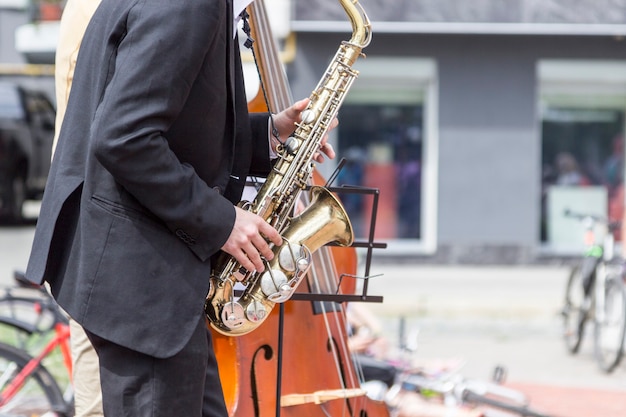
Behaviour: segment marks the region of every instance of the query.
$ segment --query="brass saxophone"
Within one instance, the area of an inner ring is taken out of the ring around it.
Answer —
[[[271,262],[264,260],[266,268],[264,272],[247,271],[232,256],[225,254],[218,258],[210,278],[210,287],[205,304],[205,311],[211,327],[223,335],[240,336],[250,332],[258,327],[266,318],[275,304],[287,301],[292,295],[310,267],[312,253],[324,245],[333,241],[342,246],[350,246],[353,241],[353,230],[349,219],[340,201],[324,187],[311,187],[311,204],[296,217],[292,217],[296,201],[310,179],[314,169],[313,158],[319,148],[347,93],[359,72],[351,68],[371,39],[371,25],[365,12],[357,0],[339,0],[350,19],[353,30],[351,39],[342,43],[322,78],[311,95],[308,107],[303,111],[301,123],[297,123],[295,133],[277,149],[278,160],[253,202],[242,202],[238,205],[262,217],[282,234],[283,244],[272,248],[274,256]],[[236,284],[243,288],[243,292],[236,297]]]

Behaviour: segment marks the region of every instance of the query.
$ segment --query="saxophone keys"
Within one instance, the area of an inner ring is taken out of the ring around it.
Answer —
[[[267,315],[267,310],[265,306],[260,302],[256,300],[252,300],[246,307],[246,316],[249,321],[255,323],[263,321]]]
[[[262,275],[260,285],[262,292],[267,296],[275,294],[280,291],[280,289],[290,281],[287,276],[282,270],[271,270],[267,271]]]
[[[307,124],[311,124],[316,118],[315,113],[316,112],[310,109],[305,109],[302,113],[301,115],[302,123]]]
[[[229,302],[224,305],[222,310],[221,317],[223,324],[230,329],[235,329],[243,325],[245,320],[244,313],[244,309],[239,303],[235,302]]]
[[[299,260],[298,258],[297,267],[299,272],[302,273],[306,272],[309,268],[310,266],[310,262],[308,258],[300,258]]]
[[[300,141],[292,136],[285,141],[284,147],[287,152],[291,155],[295,155],[297,152],[300,146]]]
[[[248,274],[248,272],[245,268],[241,266],[235,271],[231,274],[232,279],[237,282],[243,282]]]
[[[282,303],[290,299],[293,294],[295,289],[289,283],[283,283],[280,287],[276,293],[267,296],[269,301],[276,303]]]
[[[294,244],[287,242],[287,244],[283,246],[278,254],[278,261],[281,268],[289,272],[302,271],[308,269],[310,262],[310,252],[304,245]]]

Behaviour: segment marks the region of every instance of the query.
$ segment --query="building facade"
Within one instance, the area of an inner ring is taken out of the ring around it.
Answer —
[[[623,215],[623,138],[626,103],[626,4],[623,0],[579,1],[407,1],[361,0],[372,22],[373,41],[365,50],[367,56],[355,65],[362,72],[343,108],[337,144],[343,156],[356,155],[373,173],[363,185],[380,186],[382,206],[377,224],[380,238],[389,242],[387,254],[439,262],[528,263],[579,253],[583,245],[582,224],[563,215],[566,209],[621,219]],[[349,37],[351,27],[337,0],[296,1],[293,29],[297,34],[297,56],[289,70],[297,97],[306,93],[342,39]],[[395,177],[392,185],[375,174],[384,172]]]
[[[623,216],[623,140],[626,106],[626,0],[486,0],[467,2],[455,0],[359,0],[372,22],[373,40],[354,67],[361,72],[341,109],[339,127],[332,133],[335,146],[347,161],[333,185],[356,185],[379,190],[376,223],[376,240],[389,244],[387,250],[376,252],[383,256],[429,262],[464,263],[528,263],[568,256],[582,249],[581,223],[563,216],[565,209],[592,213],[620,220]],[[351,25],[338,0],[291,0],[288,36],[286,69],[294,98],[308,97],[343,40],[350,39]],[[373,197],[350,193],[341,195],[360,239],[369,233]],[[24,23],[14,9],[0,9],[0,63],[25,56],[7,49],[8,28]],[[331,176],[336,160],[320,165],[322,173]],[[264,0],[270,9],[277,0]]]

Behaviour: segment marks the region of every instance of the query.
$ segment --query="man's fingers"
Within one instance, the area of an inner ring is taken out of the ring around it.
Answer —
[[[335,158],[336,154],[331,144],[329,143],[325,143],[321,148],[322,153],[324,153],[328,158],[333,159]]]
[[[235,258],[239,263],[244,268],[248,271],[253,271],[257,270],[257,268],[253,262],[248,257],[245,252],[241,251],[237,255],[233,255]]]
[[[325,156],[329,158],[329,159],[333,159],[337,156],[333,148],[329,143],[326,143],[321,146],[319,151],[314,154],[314,160],[320,163],[324,163]]]
[[[265,267],[262,257],[268,260],[272,259],[274,255],[270,244],[281,245],[283,241],[278,231],[259,216],[236,206],[236,214],[235,224],[231,233],[227,241],[222,248],[226,252],[233,256],[243,267],[250,271],[264,271]]]
[[[248,271],[264,271],[265,267],[262,258],[261,258],[257,249],[252,243],[247,243],[249,244],[242,245],[241,248],[231,251],[226,251],[229,253],[239,262],[239,264]]]
[[[295,103],[292,107],[292,109],[295,114],[293,114],[294,118],[299,117],[299,114],[307,108],[309,101],[308,97]]]
[[[309,103],[309,99],[305,98],[293,104],[289,109],[289,114],[288,116],[294,123],[301,120],[301,114],[307,107]]]
[[[283,241],[281,236],[275,228],[270,225],[266,222],[263,222],[259,229],[260,233],[268,239],[268,240],[276,245],[282,245]]]
[[[270,245],[262,235],[258,234],[244,247],[244,251],[249,260],[254,266],[256,271],[265,271],[265,266],[262,257],[270,261],[274,258],[274,254]],[[274,229],[270,227],[271,234],[277,236],[273,236],[278,245],[282,244],[282,239],[278,233]]]
[[[252,270],[256,271],[261,272],[265,270],[265,266],[261,257],[258,246],[257,248],[253,243],[249,243],[244,249],[248,259],[254,266]]]
[[[272,260],[274,256],[269,244],[267,242],[260,234],[252,242],[253,246],[257,253],[264,257],[268,260]]]

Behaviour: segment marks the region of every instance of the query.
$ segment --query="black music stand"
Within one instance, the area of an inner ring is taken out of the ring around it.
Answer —
[[[343,186],[341,187],[326,187],[329,191],[341,194],[353,194],[372,195],[372,209],[368,237],[366,241],[356,241],[349,247],[362,248],[367,248],[365,263],[364,276],[359,278],[363,280],[363,286],[360,294],[349,294],[299,293],[297,292],[292,295],[289,300],[300,301],[343,303],[348,302],[372,302],[383,303],[383,296],[368,296],[368,286],[372,257],[374,249],[386,249],[387,243],[374,242],[374,238],[377,215],[379,195],[379,189],[356,186]],[[284,334],[284,303],[281,303],[279,307],[277,362],[276,411],[276,417],[280,417],[281,411],[282,365]],[[355,279],[359,277],[353,277],[345,275],[339,277],[339,285],[346,276]]]

